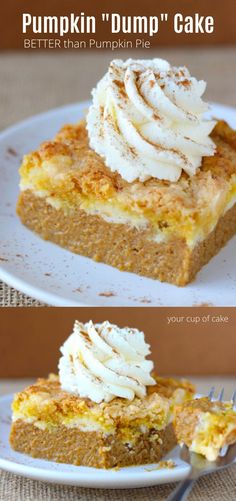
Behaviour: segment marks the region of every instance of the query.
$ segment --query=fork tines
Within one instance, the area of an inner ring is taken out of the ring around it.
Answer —
[[[236,389],[235,389],[231,399],[233,405],[233,409],[236,403]]]
[[[219,396],[214,399],[221,402],[223,401],[224,392],[224,388],[223,386],[218,395]],[[209,392],[208,396],[209,400],[213,401],[215,392],[215,387],[212,387]],[[235,389],[230,400],[231,400],[233,408],[236,404],[236,389]]]

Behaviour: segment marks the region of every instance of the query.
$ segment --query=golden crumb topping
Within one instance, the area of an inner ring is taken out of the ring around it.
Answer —
[[[157,385],[149,388],[147,396],[142,399],[137,397],[130,401],[118,397],[107,403],[103,402],[97,404],[86,398],[82,398],[64,391],[61,389],[58,376],[54,375],[50,375],[48,379],[40,379],[33,385],[27,388],[15,396],[13,404],[13,419],[25,419],[33,422],[37,422],[39,426],[64,424],[70,426],[84,426],[89,425],[95,427],[99,427],[108,432],[113,432],[117,429],[137,428],[143,426],[148,429],[153,428],[160,429],[167,425],[172,411],[172,406],[175,399],[181,398],[181,401],[191,398],[194,392],[193,386],[188,382],[162,378],[157,378]]]
[[[236,133],[223,121],[218,122],[212,134],[212,138],[217,147],[217,153],[212,157],[205,157],[201,167],[195,176],[189,177],[184,172],[178,182],[162,181],[152,178],[143,183],[138,181],[128,183],[117,173],[112,172],[104,163],[103,159],[90,149],[84,120],[75,125],[65,125],[53,140],[42,144],[38,151],[29,154],[24,157],[20,170],[21,180],[21,189],[34,191],[37,195],[46,197],[48,202],[57,208],[64,208],[68,213],[77,206],[85,210],[98,211],[105,208],[111,217],[114,210],[122,211],[123,215],[138,218],[145,218],[149,226],[154,226],[167,235],[174,232],[193,239],[196,230],[200,225],[207,232],[211,230],[218,217],[236,195]]]

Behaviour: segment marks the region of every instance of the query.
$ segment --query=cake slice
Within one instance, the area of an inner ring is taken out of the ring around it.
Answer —
[[[190,402],[186,402],[175,407],[174,412],[174,427],[178,442],[187,445],[191,451],[201,454],[206,457],[209,461],[216,461],[222,447],[232,444],[236,442],[236,413],[232,407],[232,403],[224,403],[215,401],[211,401],[207,398],[199,398]]]
[[[148,389],[147,395],[143,398],[136,398],[131,401],[120,398],[116,398],[109,402],[95,403],[88,399],[74,395],[62,390],[58,377],[51,374],[48,379],[39,379],[34,385],[27,388],[15,396],[13,404],[13,419],[10,436],[10,442],[13,449],[37,458],[42,458],[58,462],[102,468],[109,468],[152,463],[156,463],[177,444],[172,424],[173,408],[176,402],[181,402],[193,397],[194,388],[190,383],[171,379],[156,378],[156,384]]]
[[[225,244],[236,232],[236,133],[223,121],[218,122],[211,135],[217,149],[215,155],[203,158],[201,167],[194,176],[189,176],[183,171],[177,183],[151,178],[143,182],[137,180],[130,182],[125,181],[118,172],[112,172],[105,164],[103,158],[90,148],[85,121],[78,124],[65,126],[57,135],[54,140],[42,144],[38,151],[26,155],[20,168],[21,188],[17,206],[17,211],[22,223],[45,239],[53,242],[73,252],[113,266],[117,268],[181,286],[185,285],[193,280],[196,274]]]
[[[121,328],[107,321],[97,325],[90,321],[84,324],[75,320],[73,331],[63,344],[60,350],[62,354],[58,366],[58,376],[52,375],[46,380],[41,378],[32,386],[15,396],[13,403],[13,419],[10,437],[11,444],[14,449],[32,456],[66,463],[104,468],[108,468],[157,462],[176,442],[172,421],[174,405],[193,397],[194,388],[189,382],[153,377],[153,362],[145,358],[150,354],[150,346],[145,342],[144,333],[136,329],[128,327]]]

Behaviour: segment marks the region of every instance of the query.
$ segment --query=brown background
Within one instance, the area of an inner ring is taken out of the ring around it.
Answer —
[[[32,309],[26,308],[0,309],[0,377],[30,377],[44,375],[51,371],[56,371],[59,354],[59,347],[71,332],[74,320],[87,321],[91,319],[95,322],[100,322],[107,319],[121,326],[137,327],[145,332],[147,340],[152,344],[152,357],[156,364],[156,369],[160,374],[193,375],[236,375],[235,363],[236,343],[235,329],[236,321],[236,309],[226,308],[221,309],[211,308],[192,308],[188,309],[174,308],[149,308],[56,308]],[[167,325],[167,316],[204,317],[210,314],[228,316],[229,320],[228,324],[216,323],[197,323]]]
[[[152,38],[152,46],[159,45],[177,45],[227,43],[235,43],[236,39],[235,21],[236,11],[236,4],[235,0],[187,0],[147,0],[143,1],[131,0],[103,0],[99,1],[95,0],[42,0],[38,2],[30,0],[9,0],[1,3],[0,28],[0,49],[11,49],[22,48],[22,41],[23,37],[30,37],[21,34],[22,24],[22,13],[24,12],[33,15],[67,15],[74,12],[75,13],[85,12],[86,15],[100,16],[102,12],[116,12],[122,15],[158,15],[162,12],[167,12],[169,16],[168,22],[161,25],[159,33]],[[172,27],[172,17],[177,11],[185,15],[191,15],[195,12],[205,16],[212,15],[215,20],[215,30],[213,34],[174,34]],[[107,23],[97,23],[97,30],[96,35],[81,35],[85,40],[91,37],[100,40],[123,38],[132,39],[132,35],[111,35]],[[69,37],[75,40],[79,39],[80,35],[76,34]],[[42,35],[38,35],[33,34],[33,38],[42,38]],[[149,38],[145,36],[135,36],[135,38]],[[45,38],[53,38],[53,36],[48,34]]]

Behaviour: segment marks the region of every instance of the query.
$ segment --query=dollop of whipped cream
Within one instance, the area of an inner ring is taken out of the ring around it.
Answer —
[[[161,59],[145,60],[135,60],[129,59],[125,61],[119,60],[111,61],[108,71],[92,91],[93,101],[89,109],[87,117],[87,129],[91,148],[104,158],[106,165],[113,171],[117,171],[125,181],[132,182],[138,179],[142,182],[152,177],[162,180],[177,181],[184,170],[189,176],[194,175],[201,164],[203,156],[212,156],[215,151],[215,145],[209,136],[215,124],[215,120],[207,120],[204,115],[209,106],[201,99],[206,87],[206,83],[191,76],[186,67],[173,67],[166,61]]]
[[[75,321],[73,332],[61,347],[62,356],[59,361],[59,377],[61,386],[64,390],[89,399],[97,403],[104,401],[108,402],[117,397],[132,400],[136,396],[143,398],[146,394],[146,386],[156,384],[151,374],[153,367],[153,362],[145,359],[150,352],[150,347],[145,341],[143,332],[130,328],[120,328],[106,321],[100,324],[95,324],[91,321],[85,324]]]

